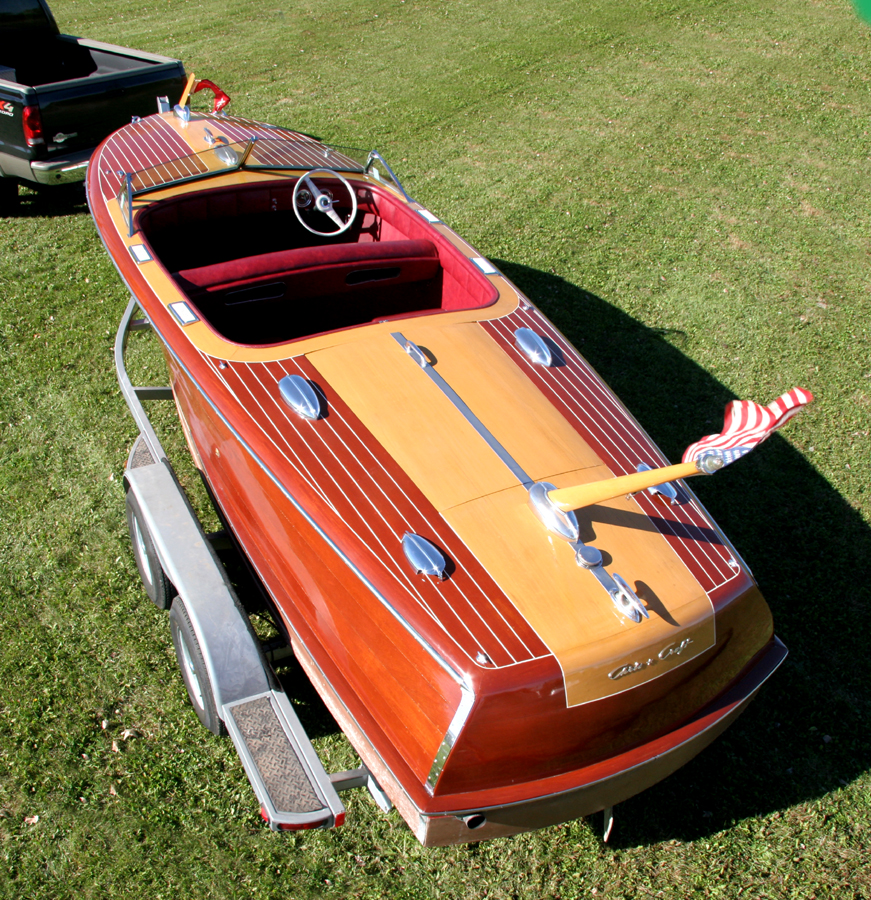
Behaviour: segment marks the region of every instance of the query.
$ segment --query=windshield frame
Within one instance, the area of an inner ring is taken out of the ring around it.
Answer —
[[[133,172],[123,172],[122,192],[132,199],[159,190],[243,170],[252,171],[270,170],[274,171],[307,170],[326,167],[341,172],[365,174],[372,155],[355,148],[334,148],[313,139],[294,140],[253,136],[247,141],[230,142],[218,139],[215,144],[203,151]],[[351,154],[359,155],[366,163],[358,161]]]

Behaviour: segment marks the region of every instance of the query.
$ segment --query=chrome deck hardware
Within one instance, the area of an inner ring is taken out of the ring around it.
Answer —
[[[300,375],[287,375],[279,381],[279,388],[282,399],[295,413],[304,418],[315,421],[321,417],[321,406],[319,398],[309,382]]]
[[[562,511],[549,499],[548,492],[555,489],[554,485],[547,482],[537,482],[529,488],[528,502],[531,509],[550,532],[563,539],[569,541],[575,552],[577,564],[592,573],[607,593],[618,613],[638,624],[644,618],[649,618],[649,614],[644,604],[618,573],[609,574],[604,567],[602,553],[598,548],[585,544],[580,538],[577,517],[573,511]]]
[[[579,527],[576,515],[573,511],[562,511],[549,499],[548,492],[555,489],[555,485],[548,482],[538,482],[531,485],[528,490],[528,504],[537,517],[550,532],[577,545],[584,546],[579,539]]]
[[[128,237],[132,237],[135,232],[133,217],[133,189],[132,184],[133,176],[131,173],[118,170],[117,174],[123,179],[121,189],[118,196],[118,200],[119,206],[126,219],[128,228]]]
[[[398,178],[389,165],[379,152],[372,150],[369,154],[365,167],[365,172],[371,175],[380,181],[385,180],[375,164],[380,163],[386,171],[389,178],[409,203],[416,203],[407,193]]]
[[[670,504],[675,505],[678,501],[678,496],[677,491],[672,483],[663,483],[646,489],[647,493],[654,497],[657,493],[670,501]],[[652,471],[652,467],[648,464],[643,462],[636,467],[636,472],[641,472]]]
[[[597,548],[589,546],[579,540],[574,544],[577,564],[592,573],[608,594],[616,610],[625,617],[636,623],[640,623],[643,618],[649,618],[649,613],[641,600],[618,573],[608,573],[604,567],[602,554]]]
[[[454,405],[527,490],[529,507],[549,532],[570,543],[575,551],[577,563],[593,574],[605,590],[618,613],[637,623],[649,617],[646,607],[622,577],[615,573],[611,575],[604,569],[602,553],[596,548],[588,546],[581,541],[577,517],[573,511],[563,511],[549,498],[549,492],[555,489],[555,485],[547,482],[535,482],[479,419],[453,389],[435,369],[422,349],[397,331],[391,335],[410,358],[419,366]],[[408,534],[403,539],[403,547],[410,562],[415,565],[406,546],[406,540],[416,543],[425,539]],[[529,329],[518,329],[528,332],[539,340],[549,355],[549,347]],[[439,553],[429,543],[425,542],[432,551]],[[422,568],[415,571],[426,571]]]
[[[414,533],[406,533],[402,539],[402,547],[406,558],[416,573],[433,577],[440,581],[444,580],[446,572],[446,561],[443,555],[430,541]]]
[[[518,328],[514,333],[516,347],[534,364],[550,367],[553,361],[553,356],[550,348],[542,337],[534,331],[528,328]]]

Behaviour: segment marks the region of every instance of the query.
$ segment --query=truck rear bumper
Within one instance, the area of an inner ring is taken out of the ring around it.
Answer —
[[[93,150],[89,149],[49,160],[31,162],[22,158],[0,153],[0,170],[7,176],[44,185],[54,185],[81,181],[85,178],[88,162]]]
[[[30,166],[34,181],[41,184],[59,184],[85,180],[88,162],[93,151],[92,149],[70,154],[63,159],[57,160],[32,162]]]

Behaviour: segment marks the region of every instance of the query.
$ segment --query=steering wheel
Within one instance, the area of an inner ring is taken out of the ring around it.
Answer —
[[[293,191],[292,206],[298,220],[308,231],[321,236],[331,236],[338,235],[346,231],[354,221],[357,210],[357,200],[355,191],[347,180],[337,172],[328,168],[311,169],[300,177]],[[334,200],[331,193],[318,188],[313,179],[316,174],[338,179],[347,191],[351,201],[351,211],[347,221],[343,221],[334,208]],[[311,208],[328,216],[339,228],[334,231],[320,231],[310,226],[303,218],[301,210]]]

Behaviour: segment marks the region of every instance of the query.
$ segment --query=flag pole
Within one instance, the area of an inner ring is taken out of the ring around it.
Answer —
[[[187,103],[190,94],[194,86],[196,79],[195,73],[191,73],[188,79],[184,90],[178,105],[183,108]]]
[[[712,474],[749,452],[814,399],[812,392],[797,387],[778,398],[765,408],[751,401],[732,401],[726,408],[724,427],[721,433],[707,436],[686,449],[682,463],[561,489],[552,489],[547,492],[547,501],[563,513],[680,479],[700,474]]]
[[[696,461],[692,461],[589,483],[550,491],[547,496],[560,510],[569,511],[629,494],[633,494],[651,487],[679,479],[706,473],[697,465]]]

